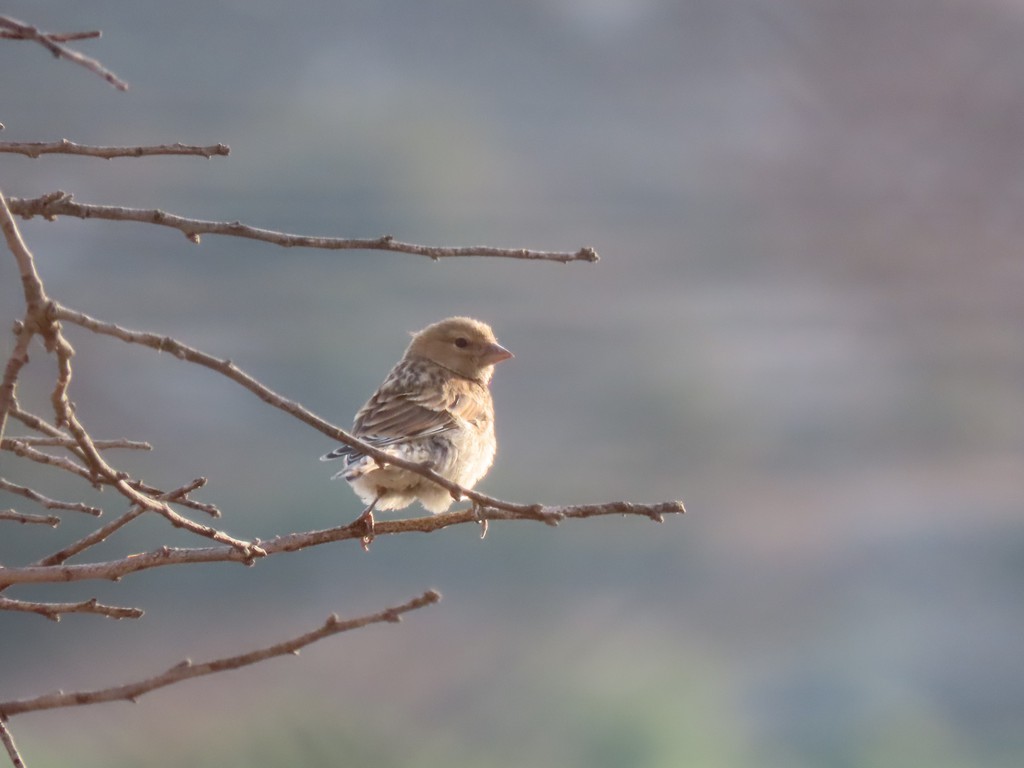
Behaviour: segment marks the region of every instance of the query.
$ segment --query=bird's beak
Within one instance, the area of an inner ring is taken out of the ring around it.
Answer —
[[[496,342],[490,344],[485,347],[482,357],[482,361],[487,365],[492,365],[514,357],[511,352]]]

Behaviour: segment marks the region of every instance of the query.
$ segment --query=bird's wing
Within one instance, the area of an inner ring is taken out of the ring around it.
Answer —
[[[382,447],[439,434],[458,428],[461,423],[482,424],[491,419],[490,392],[478,383],[452,376],[450,372],[440,367],[418,365],[407,360],[399,363],[377,391],[357,413],[353,429],[354,434],[370,443]],[[364,455],[349,446],[340,446],[324,456],[322,460],[345,458],[350,464]]]
[[[431,385],[412,388],[383,386],[357,414],[354,429],[357,434],[384,444],[437,434],[456,428],[461,420],[475,422],[486,416],[487,408],[479,394],[474,391],[474,385],[459,379],[449,379],[442,382],[431,382]]]

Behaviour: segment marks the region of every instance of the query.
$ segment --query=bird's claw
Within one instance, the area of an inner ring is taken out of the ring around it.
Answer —
[[[482,515],[484,507],[480,503],[473,499],[471,510],[476,520],[480,526],[480,539],[483,540],[487,535],[489,524],[487,518]]]
[[[361,540],[361,546],[364,551],[368,553],[370,544],[375,537],[374,530],[375,522],[373,514],[373,507],[371,506],[364,511],[351,525],[361,525],[364,530]]]

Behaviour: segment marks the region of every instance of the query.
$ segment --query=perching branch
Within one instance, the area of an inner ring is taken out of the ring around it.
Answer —
[[[97,61],[61,44],[67,40],[91,38],[100,36],[98,32],[55,34],[44,33],[34,27],[5,16],[0,16],[0,29],[6,30],[4,37],[8,39],[35,41],[51,52],[55,57],[67,59],[95,73],[119,90],[124,91],[128,90],[128,85]]]
[[[32,698],[0,702],[0,720],[25,712],[121,700],[134,702],[140,695],[189,679],[239,668],[284,655],[297,655],[302,648],[330,636],[378,623],[398,623],[404,614],[438,602],[442,596],[434,590],[429,590],[420,596],[401,605],[355,619],[343,620],[332,614],[319,628],[294,638],[255,651],[196,664],[187,659],[161,673],[140,681],[96,690],[65,693],[61,691]]]
[[[665,514],[680,514],[685,512],[682,502],[666,502],[650,505],[643,505],[624,502],[611,502],[606,504],[548,506],[538,505],[521,510],[485,506],[415,518],[376,521],[374,528],[375,537],[412,532],[428,533],[459,524],[476,524],[483,520],[494,521],[527,520],[540,521],[553,526],[566,519],[578,519],[611,515],[633,515],[661,522]],[[118,580],[130,574],[159,567],[200,563],[229,562],[252,564],[253,560],[234,546],[178,548],[165,547],[111,561],[81,564],[69,564],[0,568],[0,589],[16,584],[37,583],[59,583],[92,580]],[[266,556],[298,551],[307,548],[350,539],[362,540],[366,528],[359,520],[347,525],[334,528],[281,535],[267,542],[256,541]]]
[[[55,192],[37,198],[29,199],[10,198],[9,203],[11,211],[17,215],[27,219],[38,215],[48,219],[64,216],[155,224],[179,230],[193,243],[200,243],[200,235],[209,234],[231,236],[263,241],[284,247],[303,247],[332,250],[379,250],[421,255],[435,260],[452,257],[495,257],[559,262],[566,263],[576,261],[595,262],[600,259],[594,248],[584,247],[575,252],[560,252],[497,248],[486,246],[454,247],[437,247],[401,242],[388,235],[371,239],[357,239],[298,235],[254,227],[237,222],[212,221],[182,217],[156,209],[138,209],[125,207],[82,204],[74,202],[71,195],[63,192]]]
[[[21,154],[33,158],[37,158],[45,154],[58,154],[87,156],[108,159],[126,157],[133,158],[150,156],[181,155],[190,155],[201,156],[209,159],[215,156],[226,156],[230,154],[230,148],[224,144],[201,146],[181,144],[140,146],[127,147],[82,145],[65,139],[54,142],[0,142],[0,152],[5,153]]]

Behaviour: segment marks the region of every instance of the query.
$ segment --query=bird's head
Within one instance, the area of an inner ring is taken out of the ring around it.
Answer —
[[[467,317],[451,317],[433,324],[413,334],[413,338],[406,352],[406,356],[416,356],[425,358],[465,377],[487,383],[493,374],[493,365],[513,357],[512,353],[498,343],[493,331],[486,323]]]

